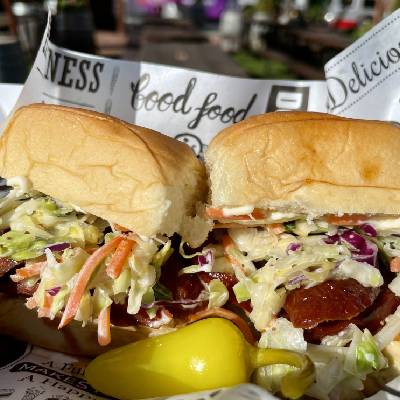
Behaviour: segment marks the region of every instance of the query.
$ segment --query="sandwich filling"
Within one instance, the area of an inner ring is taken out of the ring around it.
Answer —
[[[212,279],[212,275],[203,281],[195,297],[187,294],[190,290],[185,287],[185,281],[177,281],[178,268],[193,268],[193,257],[203,266],[213,261],[213,253],[207,250],[185,258],[179,255],[180,237],[141,237],[119,225],[87,213],[77,206],[63,202],[33,190],[26,179],[19,177],[8,180],[2,188],[3,196],[0,200],[0,291],[26,296],[26,307],[37,311],[39,318],[61,318],[59,328],[66,326],[73,320],[81,322],[83,326],[90,322],[98,323],[98,343],[105,346],[111,342],[111,325],[122,326],[160,328],[165,332],[186,321],[188,317],[201,309],[218,307],[226,301],[229,289],[218,279]],[[167,262],[174,252],[176,253],[169,263],[176,263],[179,267],[170,266],[171,273],[166,270]]]
[[[207,215],[217,221],[214,236],[220,238],[214,248],[217,256],[211,270],[232,274],[237,282],[231,287],[239,305],[246,304],[247,316],[260,334],[259,346],[295,350],[307,354],[316,365],[316,381],[309,389],[307,394],[317,399],[340,398],[357,398],[359,392],[363,390],[367,374],[387,368],[388,362],[382,351],[400,334],[400,236],[400,220],[399,216],[375,215],[328,215],[317,217],[273,210],[262,210],[249,206],[230,208],[207,208]],[[256,378],[257,382],[273,391],[279,391],[281,379],[290,370],[285,366],[273,366],[259,369]]]
[[[0,290],[25,296],[27,307],[37,312],[39,318],[60,319],[59,329],[75,320],[85,325],[90,322],[97,322],[99,343],[106,346],[111,340],[111,326],[149,327],[165,332],[186,323],[213,315],[229,318],[239,326],[249,341],[257,341],[261,347],[290,349],[307,354],[316,365],[316,381],[308,390],[307,395],[320,399],[355,397],[363,388],[368,374],[387,368],[388,362],[383,351],[400,333],[400,259],[400,217],[378,215],[328,215],[317,218],[278,210],[262,210],[249,206],[230,208],[207,208],[207,217],[215,221],[215,228],[202,248],[192,249],[177,236],[141,237],[119,225],[94,216],[71,204],[64,203],[31,189],[24,178],[14,178],[7,181],[5,194],[0,200]],[[255,376],[256,382],[275,392],[280,390],[282,378],[293,368],[285,365],[260,368]]]

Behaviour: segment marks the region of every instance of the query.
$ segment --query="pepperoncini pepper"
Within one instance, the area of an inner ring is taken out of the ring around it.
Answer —
[[[230,386],[248,382],[255,368],[273,364],[286,364],[299,368],[283,377],[281,392],[286,398],[295,399],[301,397],[314,379],[314,367],[308,357],[288,350],[264,349],[254,347],[245,340],[240,330],[230,321],[220,318],[212,318],[199,321],[166,335],[153,337],[124,346],[101,355],[89,364],[85,373],[87,381],[96,389],[108,395],[125,400],[132,400],[172,395]]]

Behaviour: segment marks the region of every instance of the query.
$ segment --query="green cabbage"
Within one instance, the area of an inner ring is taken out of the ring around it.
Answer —
[[[211,309],[218,307],[222,307],[229,299],[229,293],[225,285],[218,279],[212,279],[206,286],[209,293],[209,297],[208,308]]]
[[[20,261],[28,259],[35,258],[43,254],[44,249],[47,245],[47,241],[37,239],[33,234],[15,231],[10,231],[0,236],[0,257],[9,257],[17,261]]]
[[[367,263],[361,262],[356,261],[351,259],[346,259],[338,265],[333,272],[332,276],[338,279],[352,278],[358,281],[362,285],[366,287],[379,287],[383,285],[384,281],[379,269]]]
[[[307,352],[307,343],[304,339],[303,334],[303,329],[299,328],[295,328],[291,322],[284,318],[279,318],[274,320],[265,332],[263,332],[259,341],[259,347],[263,348],[284,349],[291,350],[303,353]],[[296,370],[296,368],[285,365],[273,365],[259,368],[255,371],[255,379],[256,383],[264,387],[268,390],[274,393],[280,390],[282,378],[290,372]]]

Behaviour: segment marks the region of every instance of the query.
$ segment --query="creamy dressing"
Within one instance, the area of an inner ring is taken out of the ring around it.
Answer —
[[[233,216],[246,215],[251,214],[254,210],[254,206],[249,205],[245,205],[243,206],[235,207],[231,207],[227,208],[227,207],[222,208],[222,212],[225,217]]]
[[[272,211],[271,211],[266,214],[266,215],[269,220],[278,222],[279,221],[286,221],[296,219],[300,217],[300,214],[297,214],[292,212]]]
[[[31,186],[27,178],[22,176],[17,176],[6,180],[7,181],[7,185],[13,187],[14,195],[15,193],[16,197],[20,196],[26,193],[31,190]]]
[[[261,220],[262,219],[258,219],[254,221],[262,221],[268,223],[272,223],[291,220],[294,219],[298,219],[302,215],[297,213],[291,212],[280,211],[270,210],[265,210],[265,218]],[[224,217],[251,215],[255,208],[255,206],[251,205],[242,205],[244,206],[232,207],[223,207],[222,212]]]
[[[400,218],[398,217],[380,217],[382,218],[370,219],[364,222],[371,225],[380,233],[390,234],[393,233],[399,233],[400,231]]]

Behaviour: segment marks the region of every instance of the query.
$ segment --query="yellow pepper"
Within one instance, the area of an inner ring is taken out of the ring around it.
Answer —
[[[230,321],[220,318],[212,318],[199,321],[166,335],[153,337],[121,347],[101,355],[88,365],[85,375],[88,382],[96,389],[108,395],[125,400],[131,400],[180,394],[235,385],[248,382],[255,368],[273,364],[286,364],[299,368],[283,378],[281,391],[284,396],[293,399],[300,398],[314,379],[314,367],[308,357],[288,350],[264,349],[254,347],[245,340],[240,330]]]

